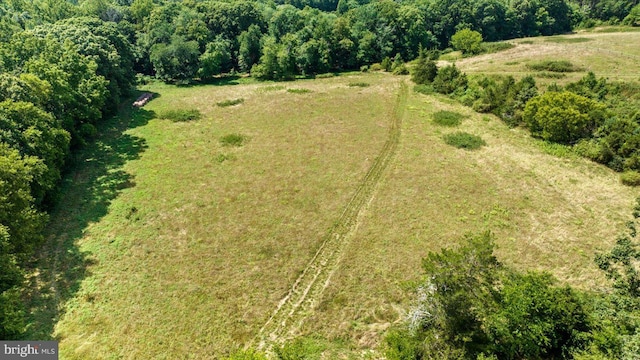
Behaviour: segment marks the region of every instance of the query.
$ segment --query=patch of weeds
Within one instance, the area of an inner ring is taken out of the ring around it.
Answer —
[[[579,37],[550,37],[545,39],[546,42],[561,43],[580,43],[592,41],[593,40],[589,38]]]
[[[237,98],[239,99],[224,100],[226,101],[217,102],[216,104],[220,107],[225,107],[232,106],[240,104],[244,102],[244,98]]]
[[[330,78],[335,77],[335,74],[333,73],[322,73],[324,74],[319,74],[314,77],[318,79]]]
[[[640,186],[640,173],[636,171],[626,171],[621,174],[620,177],[622,184],[629,186]]]
[[[560,72],[560,73],[581,71],[581,69],[577,67],[569,61],[565,60],[545,60],[539,62],[528,64],[527,65],[528,68],[535,71],[539,71]]]
[[[257,90],[261,92],[277,91],[286,89],[285,88],[285,86],[279,85],[270,85],[272,86],[267,86],[258,88]]]
[[[165,112],[160,115],[160,117],[175,122],[184,122],[188,121],[199,120],[202,116],[199,110],[195,109],[180,109],[176,110],[170,110]]]
[[[534,41],[530,40],[523,40],[525,41],[520,41],[520,44],[530,44],[528,45],[534,44]]]
[[[506,62],[505,65],[510,65],[508,66],[517,65],[520,63],[517,61],[509,61],[511,62]]]
[[[484,140],[478,136],[474,135],[464,132],[457,132],[449,134],[443,136],[444,141],[449,145],[453,146],[457,148],[468,150],[473,150],[478,149],[487,144]]]
[[[235,134],[229,134],[224,136],[220,138],[220,143],[224,146],[228,146],[239,147],[243,145],[247,141],[247,137],[243,135],[234,133]]]
[[[369,87],[370,85],[369,83],[363,82],[351,82],[347,85],[350,87]]]
[[[465,117],[464,115],[455,112],[443,110],[437,112],[433,114],[433,122],[438,125],[451,127],[459,125]]]
[[[287,342],[281,346],[273,348],[275,353],[279,359],[287,360],[302,359],[319,359],[323,351],[327,349],[326,345],[319,341],[312,338],[297,338],[297,339]]]
[[[559,79],[567,76],[564,73],[550,72],[548,72],[544,71],[544,72],[535,73],[535,76],[541,78]]]
[[[303,88],[291,88],[286,90],[290,93],[301,94],[310,93],[311,91],[311,90]]]
[[[494,53],[510,49],[515,47],[515,45],[511,43],[507,42],[492,42],[490,43],[482,43],[481,45],[482,49],[482,53],[491,54],[489,53]]]
[[[413,89],[415,93],[420,93],[425,95],[429,95],[435,93],[435,91],[432,85],[428,84],[421,84],[419,85],[415,85]]]
[[[217,155],[216,155],[215,159],[218,163],[222,163],[226,161],[231,161],[236,159],[235,155],[231,154],[226,154],[222,153]]]
[[[129,208],[125,217],[128,220],[132,219],[132,220],[136,221],[140,220],[140,217],[138,213],[138,208],[134,206],[133,206]]]
[[[569,158],[575,156],[575,152],[571,146],[555,143],[547,141],[541,141],[537,142],[541,149],[544,153],[558,157],[565,158]]]

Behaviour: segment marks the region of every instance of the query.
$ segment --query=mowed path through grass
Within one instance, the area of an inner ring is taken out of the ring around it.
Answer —
[[[55,335],[60,341],[61,359],[111,358],[136,359],[217,358],[241,347],[253,338],[310,259],[375,160],[388,136],[400,82],[399,78],[381,74],[364,76],[358,75],[283,84],[289,87],[303,87],[312,91],[305,93],[290,93],[281,88],[262,84],[181,88],[154,84],[144,89],[160,94],[144,110],[161,116],[165,111],[183,108],[195,108],[203,112],[202,120],[177,123],[157,118],[124,134],[144,140],[145,150],[136,158],[124,163],[116,170],[127,173],[131,184],[119,192],[103,215],[86,226],[77,242],[79,248],[92,262],[77,293],[66,305],[66,312],[55,328]],[[247,139],[242,147],[223,146],[218,139],[228,134],[240,134]],[[215,103],[243,97],[244,102],[236,106],[220,107]],[[349,82],[370,82],[370,87],[349,87]],[[79,188],[70,187],[65,197],[72,197]],[[54,213],[51,221],[65,221]]]

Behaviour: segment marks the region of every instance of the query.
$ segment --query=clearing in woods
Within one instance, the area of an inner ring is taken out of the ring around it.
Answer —
[[[76,158],[74,170],[64,182],[61,203],[52,213],[48,241],[38,270],[31,279],[33,286],[30,337],[42,339],[54,336],[60,343],[61,359],[171,359],[176,357],[219,358],[239,349],[301,336],[317,344],[328,358],[362,355],[376,349],[387,327],[402,320],[412,296],[410,289],[421,276],[420,260],[429,252],[454,245],[464,232],[494,231],[500,260],[518,268],[548,270],[564,282],[588,289],[602,285],[603,279],[593,262],[594,252],[609,248],[625,224],[638,191],[620,185],[615,172],[575,156],[556,157],[523,130],[510,129],[494,116],[478,114],[440,95],[426,96],[412,92],[406,78],[372,73],[276,84],[229,81],[223,86],[178,87],[155,83],[141,88],[155,96],[143,109],[129,110],[104,124],[99,140]],[[481,137],[487,145],[473,152],[445,145],[443,135],[461,130]],[[578,34],[595,40],[548,42],[541,38],[522,46],[584,46],[611,34]],[[433,114],[443,111],[456,112],[464,117],[458,126],[444,127],[433,122]],[[174,122],[163,118],[170,111],[199,110],[200,120]],[[459,61],[460,68],[472,72],[473,58]],[[637,63],[625,63],[629,74],[640,74]],[[489,68],[501,59],[493,58],[482,65]],[[633,53],[621,45],[616,51]]]

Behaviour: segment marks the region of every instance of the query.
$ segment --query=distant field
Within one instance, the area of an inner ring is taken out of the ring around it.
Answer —
[[[478,114],[444,97],[413,94],[408,78],[379,73],[353,74],[323,79],[276,83],[256,83],[239,78],[236,84],[179,87],[153,83],[140,89],[157,95],[143,110],[128,110],[105,125],[102,136],[76,160],[74,171],[65,181],[60,205],[52,214],[49,239],[40,269],[31,279],[34,284],[31,337],[42,339],[52,334],[60,341],[61,359],[139,359],[218,358],[248,344],[256,346],[273,334],[284,337],[313,336],[327,351],[326,358],[360,357],[377,347],[386,328],[402,319],[411,299],[411,286],[421,278],[420,260],[429,252],[454,245],[464,232],[494,231],[500,260],[518,268],[550,271],[562,281],[587,289],[603,285],[603,278],[593,263],[594,252],[609,248],[626,223],[638,191],[621,185],[616,174],[602,166],[572,156],[560,157],[548,154],[554,150],[529,137],[524,130],[510,129],[494,116]],[[574,35],[592,40],[525,39],[532,42],[501,53],[458,61],[459,67],[468,72],[498,71],[502,66],[522,75],[537,50],[552,58],[566,55],[571,62],[605,76],[606,63],[592,63],[584,45],[624,52],[627,57],[640,56],[640,49],[611,44],[612,37],[626,43],[637,40],[640,33]],[[472,152],[444,144],[443,135],[460,131],[480,136],[487,144]],[[629,71],[618,76],[640,76],[637,62],[619,60]],[[49,319],[57,319],[60,309],[65,310],[53,329]]]
[[[547,84],[552,82],[561,83],[576,81],[585,75],[587,71],[592,71],[599,77],[606,77],[613,80],[627,80],[640,81],[640,31],[616,33],[601,32],[584,32],[568,35],[511,40],[517,47],[505,51],[459,60],[455,63],[460,69],[470,74],[485,73],[512,75],[518,78],[530,74],[534,75],[536,81],[542,84]],[[567,60],[583,70],[569,73],[559,79],[536,76],[536,73],[527,68],[527,65],[542,60]]]

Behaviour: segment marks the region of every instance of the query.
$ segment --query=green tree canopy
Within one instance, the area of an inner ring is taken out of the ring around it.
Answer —
[[[605,106],[591,99],[566,91],[560,92],[547,92],[532,99],[525,106],[523,117],[525,123],[534,135],[550,141],[567,144],[572,144],[581,139],[590,137],[598,126],[603,123],[605,116]]]
[[[482,49],[481,45],[483,40],[482,36],[479,32],[468,29],[463,29],[458,31],[452,36],[451,40],[451,44],[454,49],[462,51],[463,54],[476,54],[480,53]]]

